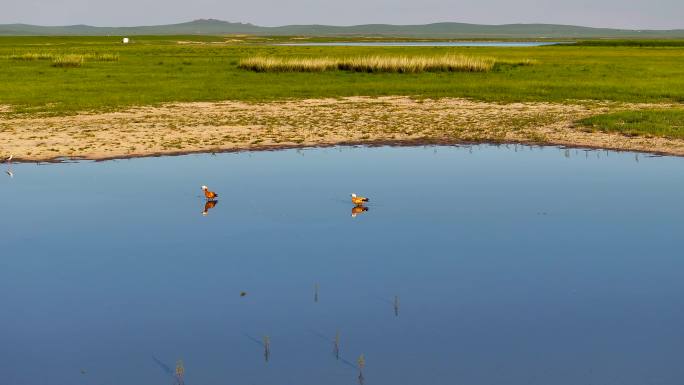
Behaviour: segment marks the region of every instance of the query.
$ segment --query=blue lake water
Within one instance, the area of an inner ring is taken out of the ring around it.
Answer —
[[[3,385],[88,384],[166,385],[174,383],[176,360],[183,360],[185,384],[336,385],[359,383],[358,357],[365,355],[364,385],[536,384],[677,385],[684,379],[684,292],[682,238],[684,231],[684,159],[598,151],[484,145],[470,147],[336,148],[134,159],[117,161],[13,165],[14,178],[0,177],[0,359]],[[369,196],[368,210],[352,217],[351,191]],[[200,186],[205,184],[220,194],[217,205],[206,209]],[[268,362],[263,342],[269,336]],[[339,332],[338,355],[333,346]]]
[[[416,41],[394,42],[372,42],[335,42],[287,43],[275,44],[286,46],[357,46],[380,47],[470,47],[526,47],[543,46],[563,44],[569,44],[564,42],[544,42],[524,41],[520,42],[508,41],[445,41],[441,42],[437,41],[428,41],[424,42]]]

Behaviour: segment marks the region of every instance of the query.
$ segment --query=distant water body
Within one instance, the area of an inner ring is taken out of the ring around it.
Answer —
[[[381,47],[471,47],[526,47],[543,46],[563,44],[570,44],[563,42],[544,42],[500,41],[409,41],[405,42],[322,42],[300,43],[285,43],[276,45],[291,46],[358,46]]]

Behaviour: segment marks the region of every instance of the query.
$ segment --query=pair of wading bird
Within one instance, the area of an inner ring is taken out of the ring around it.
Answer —
[[[364,204],[370,200],[366,197],[358,196],[354,193],[351,193],[351,201],[354,205],[351,212],[351,216],[354,217],[363,212],[368,211],[368,209]],[[202,212],[203,216],[208,214],[209,209],[214,208],[218,202],[216,199],[219,195],[217,193],[209,190],[208,187],[203,185],[201,187],[207,200],[205,204],[204,211]]]

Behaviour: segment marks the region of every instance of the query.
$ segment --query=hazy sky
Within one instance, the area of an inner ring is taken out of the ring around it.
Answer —
[[[346,0],[342,1],[318,0],[195,0],[0,0],[0,23],[25,23],[45,25],[87,24],[101,26],[124,26],[166,24],[202,18],[213,18],[230,21],[239,21],[268,26],[291,24],[321,24],[346,25],[370,23],[419,24],[442,21],[452,21],[487,24],[522,23],[536,22],[592,26],[642,29],[649,28],[684,28],[684,0],[464,0]]]

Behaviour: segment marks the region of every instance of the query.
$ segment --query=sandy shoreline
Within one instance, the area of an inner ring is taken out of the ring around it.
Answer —
[[[14,154],[15,159],[26,161],[51,161],[64,158],[97,160],[207,152],[218,152],[343,145],[383,145],[455,144],[488,142],[555,145],[657,153],[684,156],[684,140],[624,136],[619,134],[587,132],[573,124],[575,120],[591,115],[618,110],[654,107],[648,104],[637,104],[584,102],[575,104],[539,103],[498,104],[450,98],[418,101],[407,97],[350,97],[338,99],[313,99],[252,103],[228,101],[224,102],[173,103],[155,107],[141,107],[106,113],[85,113],[71,116],[45,117],[0,116],[0,156]],[[0,106],[0,112],[7,112],[9,108]]]

